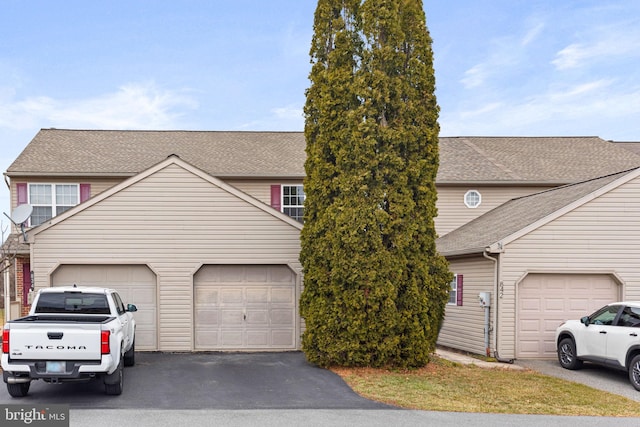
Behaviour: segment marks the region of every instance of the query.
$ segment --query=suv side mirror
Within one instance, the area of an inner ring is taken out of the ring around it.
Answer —
[[[136,312],[137,310],[137,309],[136,305],[132,304],[128,304],[127,307],[127,311],[132,312]]]
[[[580,321],[582,323],[586,326],[588,327],[590,323],[589,321],[589,317],[587,316],[585,316],[581,318]]]

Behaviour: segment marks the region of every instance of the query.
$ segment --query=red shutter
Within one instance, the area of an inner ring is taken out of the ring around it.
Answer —
[[[279,211],[281,211],[281,186],[279,185],[271,185],[271,206],[275,209]]]
[[[27,184],[28,183],[18,183],[16,184],[17,194],[17,206],[28,203]]]
[[[91,184],[80,184],[80,203],[81,203],[87,200],[91,197]]]
[[[29,263],[25,263],[23,266],[23,276],[22,280],[23,284],[23,307],[28,305],[28,297],[31,290],[31,272]]]
[[[457,298],[456,305],[458,306],[462,306],[463,304],[463,275],[459,274],[457,276],[457,295],[456,300]]]

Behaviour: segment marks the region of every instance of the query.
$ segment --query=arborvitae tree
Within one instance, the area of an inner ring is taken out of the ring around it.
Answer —
[[[320,365],[416,367],[426,365],[433,350],[442,321],[452,277],[445,259],[436,252],[434,218],[437,214],[435,180],[438,167],[438,138],[439,130],[431,43],[421,0],[319,0],[315,14],[311,54],[312,70],[305,108],[307,152],[305,188],[306,197],[301,257],[305,275],[300,311],[307,324],[303,337],[303,348],[309,361]]]

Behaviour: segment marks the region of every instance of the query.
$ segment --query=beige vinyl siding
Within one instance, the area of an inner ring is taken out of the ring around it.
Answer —
[[[202,264],[288,264],[296,274],[296,286],[300,287],[299,242],[299,229],[184,168],[180,164],[170,163],[166,167],[140,179],[86,208],[70,212],[68,217],[33,236],[32,256],[36,288],[50,285],[49,276],[59,264],[134,264],[147,265],[158,277],[159,350],[170,351],[193,350],[193,276]]]
[[[268,205],[271,205],[271,185],[301,185],[303,184],[302,180],[280,180],[271,178],[267,180],[245,180],[235,179],[225,180],[225,182]]]
[[[640,258],[640,196],[640,180],[636,178],[542,226],[506,246],[505,253],[501,255],[502,263],[501,279],[504,285],[504,295],[500,302],[499,343],[501,357],[514,357],[516,350],[516,316],[517,286],[528,273],[556,273],[561,274],[574,273],[607,274],[622,285],[619,298],[625,300],[640,300],[640,270],[637,263]]]
[[[91,185],[91,198],[114,186],[118,184],[125,179],[112,178],[112,179],[105,178],[103,179],[99,179],[83,180],[82,183],[87,183]]]
[[[450,271],[455,274],[463,274],[463,306],[446,305],[445,319],[436,344],[479,354],[485,354],[484,337],[484,330],[485,316],[484,309],[478,304],[478,293],[483,292],[491,292],[492,306],[495,298],[493,277],[494,263],[484,258],[472,258],[474,259],[450,260]]]
[[[489,211],[498,206],[514,198],[535,193],[541,191],[546,190],[550,187],[512,186],[472,186],[474,185],[462,186],[440,185],[437,187],[438,193],[438,199],[437,203],[438,215],[435,219],[436,231],[440,237]],[[475,208],[469,208],[464,203],[464,197],[468,190],[477,190],[481,195],[481,204]]]

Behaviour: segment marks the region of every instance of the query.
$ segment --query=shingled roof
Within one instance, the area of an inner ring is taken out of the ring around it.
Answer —
[[[440,151],[440,167],[437,179],[438,183],[489,183],[524,182],[559,185],[577,182],[626,170],[640,166],[640,156],[631,154],[627,151],[598,137],[460,137],[456,138],[441,138]]]
[[[132,176],[158,163],[173,154],[214,176],[223,177],[261,177],[304,178],[305,141],[303,132],[135,131],[111,130],[78,130],[42,129],[7,170],[6,174],[11,177],[38,176]],[[441,184],[478,183],[520,183],[561,185],[630,169],[640,165],[640,156],[597,137],[441,137],[440,142],[440,166],[437,181]]]
[[[516,233],[579,200],[628,174],[637,173],[639,169],[634,169],[574,184],[567,185],[527,196],[513,199],[497,207],[481,216],[437,239],[436,244],[439,252],[446,256],[462,255],[482,252],[486,248]]]
[[[9,176],[41,175],[130,176],[137,174],[162,161],[171,155],[176,155],[185,161],[215,176],[226,177],[268,177],[272,176],[302,178],[304,174],[305,149],[304,136],[302,132],[224,132],[202,131],[147,131],[42,129],[6,171]]]
[[[632,152],[638,155],[640,155],[640,142],[628,142],[610,141],[620,147]]]

